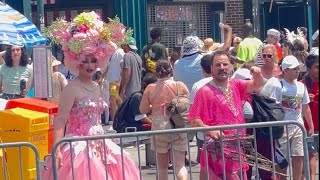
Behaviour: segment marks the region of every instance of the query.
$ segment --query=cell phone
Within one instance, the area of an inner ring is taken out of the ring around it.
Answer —
[[[23,78],[20,82],[20,91],[24,91],[22,90],[26,89],[26,80],[24,79]]]

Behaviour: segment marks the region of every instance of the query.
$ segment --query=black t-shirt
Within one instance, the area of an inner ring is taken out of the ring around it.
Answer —
[[[135,120],[135,116],[137,115],[141,115],[139,108],[142,99],[142,95],[139,91],[139,93],[134,93],[131,98],[129,103],[128,114],[126,117],[127,117],[127,121],[126,121],[128,126],[126,127],[136,127],[137,129],[137,131],[144,131],[151,130],[143,126],[143,124],[140,120],[138,121]]]

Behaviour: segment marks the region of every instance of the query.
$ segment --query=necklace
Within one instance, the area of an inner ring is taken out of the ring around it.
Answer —
[[[224,94],[229,105],[234,116],[236,117],[238,116],[238,112],[234,104],[233,95],[233,93],[230,86],[229,81],[227,87],[226,89],[225,89],[220,86],[217,85],[214,81],[213,79],[212,82],[211,80],[213,86],[217,88],[220,92]]]
[[[86,87],[83,83],[82,81],[81,83],[82,87],[86,90],[90,92],[93,92],[97,89],[94,87],[94,83],[92,83],[92,87],[90,88]]]

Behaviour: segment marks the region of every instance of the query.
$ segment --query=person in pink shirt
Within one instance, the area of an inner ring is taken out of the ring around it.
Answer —
[[[241,124],[245,123],[244,116],[242,112],[242,101],[246,98],[249,93],[259,90],[263,84],[263,79],[260,68],[255,66],[251,67],[250,71],[252,75],[253,79],[251,80],[229,79],[232,68],[230,61],[230,56],[228,52],[222,51],[216,51],[213,55],[211,63],[211,72],[213,80],[206,84],[206,85],[199,89],[195,96],[194,101],[189,111],[189,120],[194,127],[220,126],[234,124]],[[221,179],[223,176],[223,167],[226,171],[226,179],[240,179],[240,175],[239,172],[242,167],[243,179],[247,179],[245,173],[248,168],[247,164],[243,163],[241,168],[238,162],[225,159],[225,163],[223,166],[221,157],[217,157],[213,160],[211,155],[207,152],[207,159],[205,159],[205,154],[202,149],[200,160],[201,167],[200,176],[200,180],[206,179],[206,175],[208,174],[210,179]],[[211,131],[205,132],[205,135],[215,140],[218,140],[220,136],[229,135],[233,135],[237,133],[237,129],[233,129],[229,130],[223,130],[221,135],[219,131]],[[206,161],[208,161],[208,166],[209,172],[206,172]],[[245,135],[245,129],[244,129],[240,133]]]

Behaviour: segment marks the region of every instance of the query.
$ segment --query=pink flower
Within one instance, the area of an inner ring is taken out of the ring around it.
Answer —
[[[97,47],[91,44],[92,45],[84,46],[83,51],[89,54],[91,53],[94,54],[96,52],[97,48]]]
[[[82,25],[77,27],[77,30],[82,33],[86,33],[89,29],[89,27],[85,24]]]
[[[77,33],[73,35],[73,38],[76,40],[85,40],[87,38],[87,34],[85,33]]]

